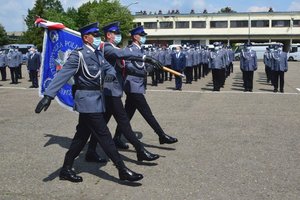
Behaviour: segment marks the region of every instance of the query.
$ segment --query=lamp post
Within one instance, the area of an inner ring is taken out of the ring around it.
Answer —
[[[129,4],[126,6],[125,5],[125,9],[129,9],[127,8],[131,6],[131,5],[138,4],[140,2],[136,1],[134,2],[133,2]]]

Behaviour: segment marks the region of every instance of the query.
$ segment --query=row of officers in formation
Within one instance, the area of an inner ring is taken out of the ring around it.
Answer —
[[[233,70],[234,52],[230,46],[224,46],[218,42],[214,44],[215,48],[213,50],[208,48],[208,46],[204,46],[194,47],[193,45],[189,46],[184,45],[184,48],[178,46],[171,49],[165,47],[161,48],[153,48],[145,49],[146,55],[147,55],[157,60],[165,66],[186,75],[186,84],[192,84],[192,82],[202,78],[206,76],[211,71],[212,71],[214,83],[213,91],[219,91],[224,84],[225,78],[228,77]],[[172,81],[172,74],[165,71],[155,69],[151,74],[152,78],[152,85],[155,86],[159,83],[162,83],[167,80]],[[179,77],[175,78],[176,82],[175,87],[176,90],[182,90],[182,82]]]
[[[23,79],[22,74],[23,54],[17,49],[19,48],[13,48],[13,47],[9,49],[7,54],[6,55],[5,50],[0,50],[0,62],[1,80],[3,81],[7,81],[7,75],[6,68],[8,67],[10,71],[11,77],[11,83],[9,84],[19,84],[18,79]],[[25,57],[27,68],[29,75],[29,81],[33,82],[30,88],[38,88],[38,72],[40,68],[41,64],[41,56],[39,52],[33,47],[28,50],[28,51],[26,55],[24,55]]]
[[[196,81],[202,77],[205,77],[211,70],[212,74],[213,86],[213,91],[220,91],[220,88],[224,87],[225,80],[233,71],[234,52],[230,46],[225,46],[220,42],[213,43],[214,48],[209,50],[207,46],[201,47],[185,46],[184,48],[178,47],[173,49],[165,48],[155,48],[145,49],[146,54],[160,61],[165,66],[185,74],[186,76],[186,83],[191,84],[193,80]],[[284,92],[284,72],[288,71],[287,53],[282,51],[282,45],[270,45],[266,50],[264,57],[265,70],[268,83],[271,83],[274,87],[274,92]],[[257,69],[257,59],[256,52],[252,48],[252,43],[245,43],[240,56],[240,69],[242,72],[243,86],[245,92],[253,92],[253,77],[254,73]],[[155,86],[159,83],[163,83],[163,81],[172,80],[172,74],[168,74],[168,72],[160,70],[155,70],[151,73],[152,77],[152,85]],[[177,90],[181,90],[182,85],[179,79],[175,86]]]

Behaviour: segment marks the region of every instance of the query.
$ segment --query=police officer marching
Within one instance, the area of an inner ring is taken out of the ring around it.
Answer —
[[[145,160],[150,161],[157,160],[159,156],[151,153],[145,149],[143,145],[137,138],[135,134],[132,130],[129,119],[126,112],[121,98],[123,94],[124,71],[125,71],[124,59],[129,60],[136,60],[140,61],[144,60],[153,64],[154,61],[150,58],[139,52],[133,52],[126,49],[121,49],[116,46],[121,42],[122,38],[119,25],[119,22],[113,22],[103,27],[103,31],[105,35],[105,42],[100,45],[100,49],[104,55],[105,59],[115,68],[116,72],[116,80],[113,75],[109,80],[107,76],[104,85],[105,104],[106,110],[104,117],[107,124],[112,116],[114,117],[121,131],[124,135],[127,140],[133,145],[136,150],[138,160],[141,161]],[[101,162],[101,160],[96,153],[96,146],[97,142],[96,138],[92,135],[86,156],[86,161],[92,161]],[[128,149],[130,147],[121,140],[121,135],[115,134],[114,140],[115,144],[118,148],[124,149]]]
[[[155,118],[148,104],[144,95],[145,91],[144,78],[147,73],[145,69],[145,63],[143,62],[130,61],[126,61],[126,69],[135,73],[133,74],[127,74],[124,85],[124,90],[126,94],[125,107],[127,114],[131,120],[136,110],[140,112],[143,117],[152,128],[159,137],[160,144],[165,144],[165,143],[169,144],[177,142],[177,139],[170,136],[165,133]],[[133,43],[127,47],[128,50],[134,52],[142,52],[141,48],[141,44],[145,44],[147,32],[146,34],[142,25],[130,31]],[[118,124],[117,128],[116,133],[121,133],[120,127]]]
[[[114,67],[109,64],[98,50],[101,40],[99,32],[98,23],[94,23],[83,27],[79,30],[84,44],[82,48],[73,51],[70,55],[60,72],[55,77],[45,91],[43,99],[38,103],[35,112],[40,113],[43,109],[46,111],[52,100],[63,85],[73,76],[74,78],[76,89],[74,96],[74,110],[79,111],[79,120],[73,140],[68,151],[65,156],[64,163],[60,172],[59,176],[61,180],[67,180],[73,182],[82,182],[82,177],[78,176],[72,169],[74,160],[82,150],[91,134],[93,134],[102,148],[115,165],[119,173],[120,180],[137,181],[143,178],[142,174],[135,173],[126,167],[112,139],[111,134],[106,124],[104,117],[105,108],[104,95],[102,89],[102,80],[107,78],[116,77],[116,72]]]

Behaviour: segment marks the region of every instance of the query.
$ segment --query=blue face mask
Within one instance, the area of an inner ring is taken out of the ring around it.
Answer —
[[[93,44],[94,48],[96,49],[100,46],[101,42],[101,37],[94,37]]]
[[[141,44],[145,44],[146,40],[146,37],[145,36],[141,36],[140,41]]]
[[[114,41],[116,45],[120,43],[122,40],[122,35],[120,34],[116,35],[115,34],[115,38]]]

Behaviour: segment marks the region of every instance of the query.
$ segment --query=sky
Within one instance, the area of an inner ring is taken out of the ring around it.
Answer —
[[[205,8],[209,13],[216,12],[222,8],[227,7],[227,6],[238,12],[249,12],[268,11],[269,8],[272,7],[274,11],[300,11],[300,0],[226,0],[228,1],[222,0],[120,0],[120,3],[125,6],[128,6],[128,8],[133,14],[141,10],[154,13],[160,10],[164,13],[166,13],[170,10],[178,10],[182,13],[189,13],[192,8],[196,12],[202,12]],[[20,31],[25,31],[27,28],[25,24],[23,19],[28,15],[28,9],[32,9],[36,0],[0,0],[0,24],[4,27],[7,32]],[[84,3],[88,2],[90,0],[60,0],[65,10],[69,7],[73,7],[77,8]]]

